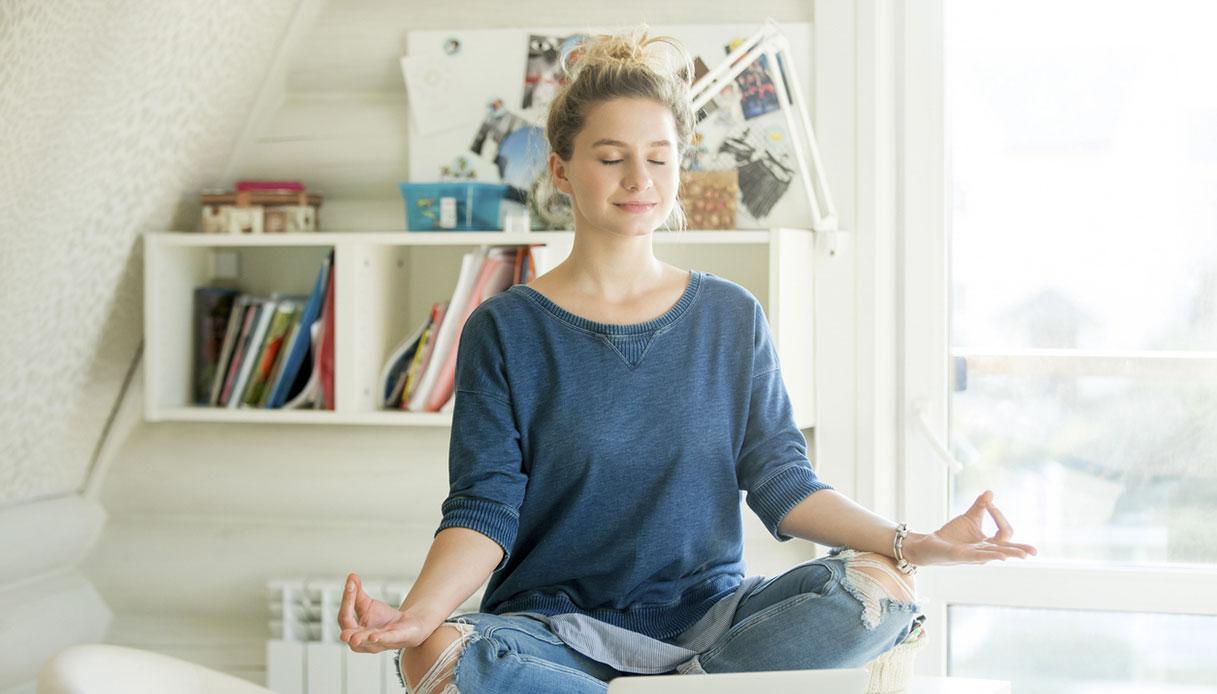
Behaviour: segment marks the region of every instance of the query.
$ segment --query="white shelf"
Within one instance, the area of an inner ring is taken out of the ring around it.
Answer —
[[[442,232],[367,231],[359,232],[329,231],[325,232],[272,233],[254,234],[206,234],[190,232],[158,232],[147,235],[154,243],[176,247],[315,246],[326,246],[355,243],[413,246],[418,245],[514,245],[558,243],[569,244],[573,242],[573,231],[542,231],[522,233],[509,233],[498,231]],[[681,232],[658,231],[654,233],[656,244],[768,244],[775,233],[783,230],[693,230]]]
[[[242,235],[158,232],[145,234],[145,419],[152,421],[367,425],[450,427],[450,414],[383,411],[375,397],[384,387],[377,382],[385,359],[396,343],[424,320],[434,302],[448,300],[458,277],[462,253],[477,245],[533,245],[538,275],[561,262],[570,253],[574,232],[329,232]],[[193,290],[216,279],[216,267],[237,267],[235,283],[240,289],[264,296],[279,291],[308,295],[323,258],[332,248],[335,256],[335,409],[331,411],[202,407],[192,404]],[[773,332],[798,425],[805,430],[814,425],[814,234],[807,229],[654,232],[657,256],[678,266],[709,272],[744,286],[762,303]]]
[[[242,408],[234,409],[215,407],[190,406],[158,409],[155,414],[157,421],[307,424],[368,425],[443,427],[451,426],[451,414],[441,412],[433,413],[399,412],[387,410],[355,413],[347,413],[336,411],[300,409],[294,410]]]

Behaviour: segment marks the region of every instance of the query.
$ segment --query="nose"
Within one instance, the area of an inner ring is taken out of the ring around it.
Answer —
[[[632,192],[637,192],[648,189],[653,185],[653,181],[649,175],[646,166],[645,160],[636,158],[631,160],[631,163],[625,168],[622,183],[623,187]]]

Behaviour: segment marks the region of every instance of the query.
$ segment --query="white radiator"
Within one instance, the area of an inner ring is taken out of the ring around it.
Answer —
[[[304,579],[276,579],[268,582],[268,603],[272,638],[266,643],[267,687],[279,694],[398,694],[403,692],[394,669],[393,650],[377,654],[356,653],[337,638],[340,631],[337,619],[345,578],[308,578]],[[410,581],[363,579],[365,590],[370,596],[395,606],[400,605],[412,586]],[[480,591],[458,608],[454,614],[477,611],[481,598]]]

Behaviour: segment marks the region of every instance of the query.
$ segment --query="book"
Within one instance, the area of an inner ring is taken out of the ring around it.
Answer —
[[[410,363],[417,349],[420,338],[430,322],[430,315],[411,334],[400,342],[391,352],[382,369],[380,382],[384,385],[383,406],[392,407],[395,401],[400,400],[400,394],[404,386]]]
[[[231,397],[232,391],[239,372],[242,360],[254,322],[260,309],[260,304],[252,297],[247,296],[241,331],[237,337],[229,363],[224,385],[217,403],[218,406],[225,406]]]
[[[248,296],[242,293],[235,300],[231,309],[227,329],[211,387],[208,404],[214,407],[218,404],[232,354],[243,324],[244,315],[248,305]]]
[[[481,246],[463,255],[460,273],[449,304],[449,314],[460,314],[460,308],[466,305],[483,262],[488,252],[486,246]],[[415,412],[424,411],[427,398],[438,376],[442,360],[433,357],[428,360],[418,385],[408,402],[406,409]],[[433,352],[438,355],[442,355],[452,342],[457,326],[455,320],[445,319],[436,336]]]
[[[242,361],[232,393],[226,405],[230,408],[239,408],[244,402],[245,396],[251,375],[258,360],[267,332],[275,311],[275,302],[268,299],[259,299],[260,306],[256,322],[253,329],[250,340],[242,357]]]
[[[461,334],[465,323],[476,307],[489,298],[506,290],[512,284],[515,256],[519,249],[509,248],[494,248],[487,252],[479,272],[461,310],[449,314],[454,320],[449,321],[451,328],[449,345],[438,345],[435,375],[429,385],[429,390],[425,392],[421,409],[430,412],[438,412],[453,394],[455,363]]]
[[[261,351],[258,356],[244,400],[244,404],[252,406],[260,406],[263,394],[280,351],[283,342],[298,309],[296,302],[285,298],[274,305],[274,312]]]
[[[429,322],[420,339],[420,343],[412,360],[407,375],[407,379],[398,404],[399,409],[405,409],[410,397],[415,390],[419,381],[421,373],[434,346],[434,338],[438,331],[444,312],[440,304],[433,304],[432,311]]]
[[[280,408],[289,398],[288,390],[295,384],[297,376],[300,371],[306,355],[312,347],[312,325],[318,318],[328,283],[329,271],[333,263],[332,249],[322,262],[312,291],[300,318],[301,326],[289,342],[284,364],[271,388],[272,393],[267,403],[267,408]]]
[[[414,396],[425,372],[433,356],[438,335],[447,317],[449,307],[447,302],[438,302],[433,304],[430,329],[425,339],[420,346],[420,353],[412,367],[400,404],[400,409],[406,409],[410,399]]]
[[[281,409],[303,409],[314,408],[318,405],[319,393],[319,383],[318,372],[315,366],[317,349],[321,331],[321,321],[314,321],[306,333],[309,345],[306,362],[298,371],[295,385],[289,393],[288,397]],[[305,332],[303,326],[300,332]]]
[[[197,287],[194,293],[193,316],[194,320],[193,401],[197,406],[208,404],[224,344],[227,338],[227,330],[234,303],[239,294],[235,289],[214,287]]]
[[[334,371],[335,320],[334,312],[335,290],[335,268],[331,264],[320,323],[321,327],[320,339],[316,354],[315,368],[317,373],[320,392],[319,409],[335,410]]]
[[[291,324],[285,336],[271,372],[258,404],[262,408],[268,408],[273,392],[274,385],[279,381],[286,362],[289,349],[294,342],[301,325],[301,316],[304,304],[297,304],[297,310],[292,318]]]

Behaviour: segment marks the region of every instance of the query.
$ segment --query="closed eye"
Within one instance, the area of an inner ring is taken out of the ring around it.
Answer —
[[[624,160],[618,159],[616,160],[601,160],[601,163],[605,165],[611,165],[619,163]],[[658,165],[666,165],[666,162],[652,160],[648,160],[650,163]]]

